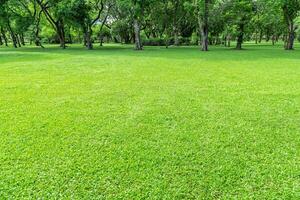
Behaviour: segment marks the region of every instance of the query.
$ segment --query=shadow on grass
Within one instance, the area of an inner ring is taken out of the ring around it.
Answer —
[[[132,45],[123,45],[109,44],[101,47],[96,45],[94,46],[94,50],[88,50],[84,47],[80,45],[71,45],[66,49],[62,49],[55,45],[47,45],[45,49],[39,48],[41,47],[27,46],[16,49],[9,47],[0,47],[0,62],[18,61],[27,60],[55,59],[55,55],[60,54],[60,55],[85,56],[90,59],[96,56],[98,58],[102,56],[104,57],[111,56],[115,57],[126,56],[131,56],[140,59],[158,58],[179,60],[192,59],[210,60],[217,61],[215,60],[230,61],[253,61],[263,59],[300,59],[300,51],[296,50],[300,47],[297,43],[295,51],[284,51],[281,44],[274,45],[270,44],[249,44],[245,44],[243,50],[237,50],[233,47],[215,46],[210,46],[210,51],[206,52],[202,52],[197,46],[190,46],[172,47],[166,48],[163,46],[154,47],[146,46],[143,51],[134,51]],[[32,57],[28,57],[28,54],[35,54]]]

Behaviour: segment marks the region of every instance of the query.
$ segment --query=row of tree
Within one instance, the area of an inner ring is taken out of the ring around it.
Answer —
[[[156,45],[164,45],[197,44],[206,52],[209,44],[222,44],[229,47],[232,40],[236,40],[236,49],[242,49],[242,45],[245,40],[254,40],[258,44],[264,39],[274,44],[279,40],[283,40],[287,50],[293,49],[297,31],[297,23],[300,6],[300,0],[0,0],[0,45],[7,45],[11,42],[15,48],[20,47],[28,42],[33,43],[37,46],[43,47],[43,43],[59,43],[62,48],[66,48],[66,43],[81,42],[88,49],[92,49],[97,40],[102,46],[103,40],[126,43],[135,43],[135,50],[143,50],[143,44]]]

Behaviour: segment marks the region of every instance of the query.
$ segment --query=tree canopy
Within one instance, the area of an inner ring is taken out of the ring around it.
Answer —
[[[283,41],[285,50],[293,50],[296,38],[300,39],[298,32],[300,0],[0,0],[0,45],[12,45],[16,48],[23,46],[27,43],[42,47],[44,43],[57,43],[63,48],[67,47],[69,43],[81,43],[88,49],[92,49],[95,44],[101,45],[105,42],[111,42],[133,44],[135,50],[142,50],[144,45],[163,45],[167,47],[171,45],[199,45],[200,50],[207,51],[210,45],[222,45],[230,47],[232,41],[236,41],[236,49],[242,49],[243,42],[251,40],[259,44],[262,40],[270,41],[274,44],[279,41]]]

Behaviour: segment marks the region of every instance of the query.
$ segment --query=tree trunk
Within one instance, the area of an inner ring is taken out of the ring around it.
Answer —
[[[87,30],[84,26],[83,31],[83,44],[86,48],[87,46]]]
[[[268,32],[266,35],[266,42],[269,42],[270,38],[270,36]]]
[[[40,29],[40,25],[39,27],[42,12],[41,10],[37,16],[35,27],[35,34],[34,32],[35,36],[35,41],[34,41],[36,46],[40,46],[41,48],[45,48],[44,47],[41,42],[41,39],[39,35]]]
[[[179,40],[178,31],[177,24],[175,24],[173,28],[174,36],[174,44],[175,46],[179,46]]]
[[[41,48],[45,48],[44,47],[41,42],[41,38],[39,36],[39,28],[37,28],[35,32],[35,44],[36,46],[40,46]]]
[[[231,35],[228,34],[225,38],[225,41],[226,45],[224,46],[230,47],[231,45]]]
[[[257,42],[261,43],[263,36],[263,31],[261,29],[259,36],[259,41]]]
[[[21,43],[19,37],[19,35],[17,34],[15,35],[18,46],[21,47]]]
[[[34,1],[40,6],[43,13],[44,13],[47,20],[52,26],[56,32],[57,35],[59,39],[60,44],[60,48],[61,46],[64,50],[66,48],[65,37],[64,24],[63,19],[59,18],[60,19],[55,20],[48,10],[48,2],[45,3],[45,2],[38,0],[40,1]]]
[[[168,48],[169,48],[169,37],[167,35],[167,38],[165,40],[165,47]]]
[[[256,29],[255,34],[255,44],[258,44],[258,31]]]
[[[64,49],[66,48],[65,36],[64,25],[62,20],[59,20],[56,25],[58,35],[60,42],[60,47]]]
[[[204,51],[208,51],[208,24],[209,6],[209,0],[205,0],[204,3],[204,9],[203,20],[200,13],[198,13],[198,22],[201,34],[201,50]]]
[[[241,50],[242,48],[243,39],[244,35],[244,24],[239,24],[239,32],[237,38],[237,43],[236,48],[237,50]]]
[[[275,45],[276,37],[274,34],[272,37],[272,45]]]
[[[91,36],[91,32],[89,31],[87,31],[86,36],[86,46],[88,50],[92,50],[93,48],[93,46]]]
[[[140,27],[139,23],[137,19],[134,19],[134,27],[135,43],[135,50],[143,50],[142,44],[141,42],[140,31]]]
[[[17,42],[16,37],[11,27],[9,22],[7,23],[9,32],[10,32],[11,38],[12,39],[14,48],[17,48]]]
[[[201,36],[202,40],[202,46],[201,50],[204,51],[208,51],[208,29],[207,27],[203,27],[202,31],[201,32],[202,38]]]
[[[175,46],[179,46],[179,42],[178,29],[178,18],[177,20],[178,14],[179,4],[179,0],[177,0],[175,1],[173,16],[173,28],[174,40],[174,44]]]
[[[19,36],[20,36],[20,41],[23,46],[25,46],[25,42],[24,35],[22,32]]]
[[[8,42],[5,31],[4,32],[3,28],[0,29],[1,32],[0,35],[1,33],[6,47],[8,46]]]
[[[286,45],[285,49],[288,50],[292,50],[294,49],[294,45],[295,33],[293,21],[291,21],[289,22],[288,33],[287,38]]]
[[[93,49],[92,38],[92,29],[90,25],[87,25],[87,27],[85,35],[86,42],[86,46],[88,50],[92,50]]]
[[[2,37],[0,33],[0,46],[4,45],[3,44]]]

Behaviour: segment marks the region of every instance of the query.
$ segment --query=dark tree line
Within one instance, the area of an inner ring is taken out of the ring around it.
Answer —
[[[168,49],[168,45],[198,45],[202,51],[208,51],[209,45],[222,45],[230,47],[232,40],[236,41],[236,49],[242,49],[243,41],[252,40],[259,44],[262,40],[271,41],[273,45],[280,40],[284,41],[284,48],[291,51],[294,47],[294,42],[298,36],[298,16],[300,9],[300,0],[0,0],[0,45],[8,46],[11,44],[16,48],[23,46],[27,43],[34,44],[43,48],[43,43],[59,43],[62,48],[66,48],[68,44],[74,42],[81,43],[88,49],[92,49],[97,42],[101,46],[103,42],[134,43],[135,50],[142,50],[144,45],[165,45]]]

